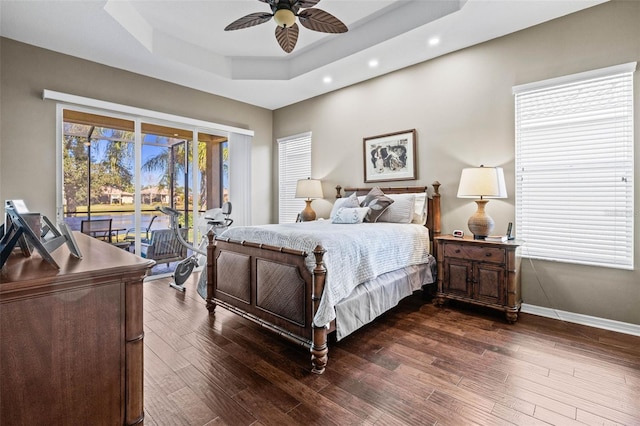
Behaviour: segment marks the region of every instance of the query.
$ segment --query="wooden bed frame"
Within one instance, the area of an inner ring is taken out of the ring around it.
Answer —
[[[207,290],[206,307],[212,315],[217,305],[268,328],[287,339],[311,350],[312,373],[323,374],[328,358],[327,334],[335,330],[335,320],[327,327],[315,327],[312,323],[324,289],[326,270],[323,261],[324,249],[318,245],[313,252],[315,259],[315,268],[311,273],[305,264],[306,252],[251,242],[232,240],[214,236],[210,232],[207,250]],[[433,193],[428,197],[428,215],[426,224],[431,241],[431,252],[435,255],[434,238],[441,233],[440,197],[439,190],[440,183],[436,181],[433,185]],[[427,192],[427,186],[408,187],[380,187],[385,194]],[[372,188],[345,188],[345,193],[361,195],[366,195]],[[341,186],[336,186],[337,198],[341,198]]]

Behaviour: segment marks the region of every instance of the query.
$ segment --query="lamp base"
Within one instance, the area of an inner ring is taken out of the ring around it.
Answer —
[[[315,211],[311,208],[311,204],[312,200],[305,200],[306,204],[306,205],[305,209],[301,212],[301,219],[303,222],[316,220],[316,215]]]
[[[477,207],[477,211],[468,219],[468,227],[470,231],[474,236],[474,239],[479,240],[484,240],[489,235],[494,228],[495,224],[494,220],[485,212],[485,206],[489,200],[475,200]]]

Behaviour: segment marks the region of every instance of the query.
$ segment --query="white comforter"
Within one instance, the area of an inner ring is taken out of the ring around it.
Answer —
[[[315,260],[312,252],[318,244],[327,250],[323,258],[327,271],[324,291],[318,311],[314,318],[315,325],[326,325],[335,318],[335,304],[350,294],[357,285],[377,277],[382,274],[412,265],[428,263],[429,242],[428,229],[422,225],[414,224],[379,223],[345,224],[334,224],[322,221],[287,224],[237,227],[228,228],[221,236],[239,241],[249,241],[304,251],[309,254],[306,259],[307,266],[311,272],[315,266]]]

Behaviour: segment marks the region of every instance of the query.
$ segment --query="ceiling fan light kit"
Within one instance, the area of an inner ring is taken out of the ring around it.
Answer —
[[[296,16],[291,10],[282,8],[276,11],[274,15],[274,20],[279,27],[285,28],[293,26],[295,24]]]
[[[348,31],[346,25],[336,17],[321,9],[313,8],[320,0],[258,0],[271,6],[272,13],[252,13],[236,20],[226,27],[225,31],[247,28],[264,23],[273,18],[277,25],[275,33],[276,39],[281,47],[285,52],[290,53],[296,45],[299,29],[296,23],[296,16],[304,27],[315,31],[327,33],[343,33]]]

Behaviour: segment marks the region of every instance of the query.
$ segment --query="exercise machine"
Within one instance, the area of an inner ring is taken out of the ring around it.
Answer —
[[[184,284],[192,273],[194,269],[205,263],[207,254],[206,249],[208,242],[207,234],[211,231],[217,233],[229,227],[234,222],[230,217],[232,206],[230,202],[225,202],[222,207],[208,210],[201,216],[197,225],[202,232],[202,237],[198,246],[192,245],[183,238],[178,221],[179,217],[182,213],[170,207],[162,206],[156,209],[170,217],[170,226],[179,242],[188,249],[192,251],[192,254],[178,263],[172,276],[172,280],[169,285],[174,288],[181,291],[186,291]]]

